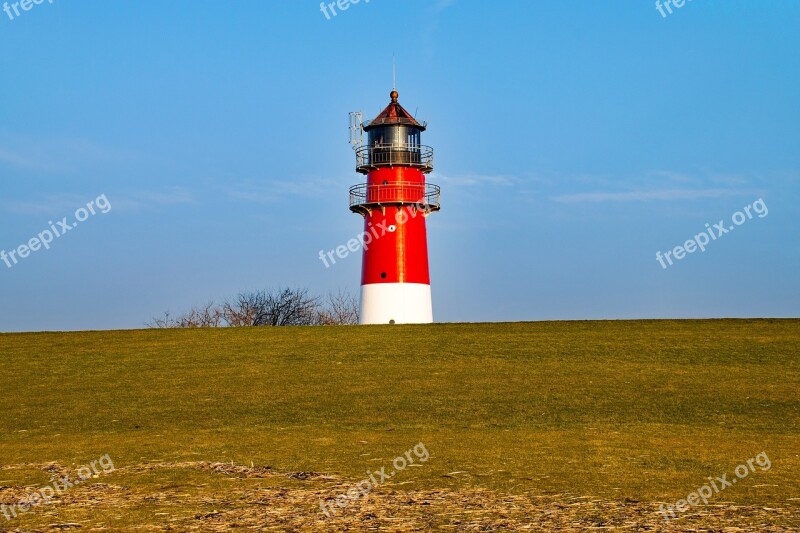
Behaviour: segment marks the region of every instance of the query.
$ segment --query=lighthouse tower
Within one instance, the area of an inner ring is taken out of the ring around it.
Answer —
[[[391,102],[372,122],[362,122],[360,113],[351,113],[351,141],[356,152],[356,171],[366,175],[366,183],[350,187],[350,210],[364,217],[364,246],[361,287],[361,324],[428,323],[433,321],[427,247],[426,219],[429,214],[440,209],[440,188],[426,182],[425,176],[433,170],[433,149],[421,144],[421,135],[427,124],[419,122],[398,103],[398,93],[394,89],[390,94]],[[364,132],[367,136],[367,143],[362,142]]]

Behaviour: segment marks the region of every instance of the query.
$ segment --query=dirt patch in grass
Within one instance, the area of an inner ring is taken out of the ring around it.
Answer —
[[[388,482],[341,508],[331,501],[327,517],[319,504],[346,493],[354,484],[336,477],[313,472],[278,472],[267,466],[251,466],[206,462],[165,463],[126,466],[115,471],[115,484],[89,481],[55,497],[51,505],[42,506],[19,517],[19,525],[0,516],[0,531],[87,531],[110,530],[167,531],[221,531],[233,528],[245,528],[266,531],[375,531],[422,531],[436,529],[459,531],[574,531],[597,530],[646,531],[795,531],[800,524],[800,508],[794,506],[778,507],[742,506],[721,502],[693,508],[667,523],[659,511],[659,503],[626,500],[614,501],[564,494],[538,495],[514,495],[483,489],[435,490],[408,490]],[[140,482],[142,478],[161,470],[170,472],[191,471],[230,478],[231,488],[167,482],[155,489]],[[0,503],[10,505],[35,489],[31,487],[0,487]],[[3,469],[34,468],[53,474],[67,472],[66,468],[55,463],[7,466]],[[258,486],[267,480],[287,486]]]

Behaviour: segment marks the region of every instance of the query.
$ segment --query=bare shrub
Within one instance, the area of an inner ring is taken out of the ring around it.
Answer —
[[[235,298],[225,303],[223,307],[223,313],[225,320],[229,326],[280,326],[313,325],[316,320],[319,305],[317,297],[309,296],[307,289],[297,289],[285,288],[266,291],[266,290],[241,293]]]
[[[193,308],[184,314],[174,317],[167,311],[161,316],[154,318],[147,326],[153,328],[196,328],[219,327],[223,324],[223,313],[222,309],[212,302],[208,302],[205,306],[197,308]]]
[[[359,323],[359,302],[357,297],[345,291],[340,290],[336,293],[328,293],[324,306],[319,310],[317,322],[320,325],[355,325]]]
[[[193,308],[181,315],[173,316],[169,311],[145,324],[151,328],[184,328],[270,326],[334,325],[353,325],[359,322],[359,303],[357,297],[343,290],[329,293],[324,300],[308,294],[307,289],[282,288],[278,289],[244,292],[220,305],[210,302],[203,307]]]

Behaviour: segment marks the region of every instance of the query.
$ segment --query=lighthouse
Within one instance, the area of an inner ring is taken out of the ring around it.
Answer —
[[[360,314],[361,324],[431,323],[433,319],[427,245],[426,218],[440,208],[440,187],[426,182],[426,175],[433,170],[433,148],[421,144],[421,135],[426,129],[426,123],[418,121],[399,104],[397,90],[390,92],[391,103],[373,120],[364,122],[360,113],[350,113],[351,143],[356,151],[356,171],[366,176],[366,182],[350,187],[350,210],[361,215],[364,219]]]

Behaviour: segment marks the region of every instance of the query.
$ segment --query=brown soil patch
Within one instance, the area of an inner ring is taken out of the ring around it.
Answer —
[[[283,478],[293,486],[243,489],[232,487],[223,494],[204,492],[201,487],[166,487],[157,492],[148,493],[120,485],[89,481],[54,498],[52,505],[34,510],[47,524],[22,530],[0,515],[0,531],[114,531],[112,516],[144,508],[157,508],[148,523],[138,524],[137,531],[222,531],[237,528],[265,531],[385,531],[395,532],[439,530],[484,532],[489,531],[576,531],[599,530],[639,531],[797,531],[800,527],[800,508],[792,506],[773,508],[735,505],[722,502],[691,509],[677,519],[665,522],[655,502],[613,501],[567,495],[512,495],[478,489],[448,490],[407,490],[387,484],[352,502],[344,509],[333,506],[334,515],[326,517],[319,504],[344,493],[353,486],[352,482],[313,472],[277,472],[270,468],[202,462],[145,464],[117,469],[115,473],[134,478],[136,474],[161,469],[191,468],[236,478]],[[0,503],[12,504],[29,492],[22,487],[0,487]],[[17,465],[3,469],[27,467],[62,475],[70,470],[55,464],[40,465]],[[79,509],[91,518],[84,521],[53,519]]]

